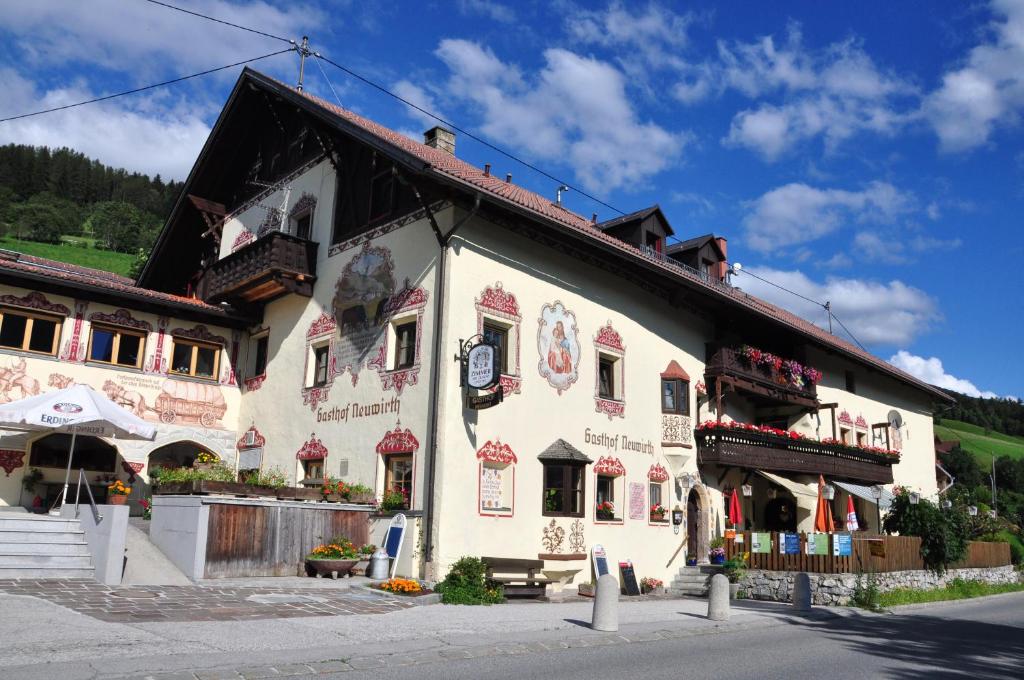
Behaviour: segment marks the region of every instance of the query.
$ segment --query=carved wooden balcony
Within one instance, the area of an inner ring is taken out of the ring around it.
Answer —
[[[852,448],[805,439],[792,439],[755,432],[725,429],[695,431],[699,464],[713,464],[779,472],[802,473],[856,481],[869,484],[888,484],[893,482],[892,465],[898,462],[898,457],[850,449]]]
[[[710,389],[717,377],[739,389],[776,401],[796,404],[810,408],[818,406],[816,385],[806,380],[802,386],[795,386],[782,371],[771,366],[754,365],[743,357],[738,350],[727,347],[710,349],[705,371],[705,380]]]
[[[265,235],[212,264],[203,275],[199,287],[200,296],[206,301],[212,303],[226,302],[241,303],[266,302],[287,293],[311,297],[316,276],[316,260],[318,244],[289,234],[275,231]]]

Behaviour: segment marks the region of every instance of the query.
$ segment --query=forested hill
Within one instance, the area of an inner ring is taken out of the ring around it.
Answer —
[[[117,271],[124,269],[125,256],[117,257],[114,253],[137,254],[147,252],[183,186],[180,182],[164,182],[161,178],[111,167],[68,148],[57,149],[10,144],[0,148],[0,247],[28,252],[88,266],[97,266]],[[54,244],[45,249],[37,244]]]
[[[997,398],[980,398],[967,396],[950,390],[944,390],[956,399],[956,405],[948,409],[942,409],[936,414],[936,418],[942,420],[946,419],[960,421],[981,427],[988,431],[1014,436],[1024,437],[1024,403],[1018,400]]]

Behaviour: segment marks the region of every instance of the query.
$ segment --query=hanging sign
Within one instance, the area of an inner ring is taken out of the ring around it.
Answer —
[[[482,410],[492,407],[503,402],[503,386],[499,385],[496,391],[487,393],[480,395],[476,395],[466,394],[466,408],[472,410]]]
[[[870,539],[868,540],[870,555],[873,557],[886,558],[885,544],[883,540],[879,539]]]
[[[843,557],[852,556],[852,537],[850,533],[835,533],[833,540],[833,555]]]
[[[498,384],[500,379],[500,353],[497,346],[483,341],[482,336],[478,335],[464,341],[460,341],[460,352],[457,359],[460,363],[460,386],[476,390],[487,390]]]

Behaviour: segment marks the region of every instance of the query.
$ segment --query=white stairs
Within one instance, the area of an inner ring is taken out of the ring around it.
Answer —
[[[721,568],[707,565],[699,566],[685,566],[680,568],[676,576],[669,585],[669,591],[678,594],[697,597],[706,597],[708,590],[711,576],[720,572]]]
[[[35,579],[94,578],[95,572],[85,535],[77,519],[22,513],[0,512],[0,579],[30,578]]]

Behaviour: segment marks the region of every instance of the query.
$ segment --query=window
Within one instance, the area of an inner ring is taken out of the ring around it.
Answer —
[[[492,322],[485,322],[483,326],[483,335],[485,342],[495,346],[498,354],[498,363],[502,374],[508,374],[508,328]]]
[[[662,412],[666,413],[684,415],[689,415],[689,382],[681,379],[662,379]]]
[[[408,510],[413,488],[413,458],[411,454],[392,454],[384,457],[385,471],[385,490],[401,492],[405,499],[403,507]]]
[[[596,492],[597,502],[599,504],[606,502],[615,503],[614,490],[614,477],[605,475],[598,475]]]
[[[62,319],[23,312],[4,309],[0,309],[0,347],[56,355]]]
[[[846,428],[840,428],[840,439],[843,444],[849,445],[851,442],[851,433],[850,429]]]
[[[310,240],[312,233],[312,214],[308,212],[293,219],[293,233],[301,239]]]
[[[583,465],[544,464],[543,515],[548,516],[561,516],[582,517],[584,513],[584,478]]]
[[[214,379],[217,375],[220,351],[220,347],[186,341],[175,338],[173,342],[171,369],[172,373],[208,379]]]
[[[254,340],[253,351],[254,360],[251,377],[255,377],[265,375],[268,358],[269,348],[269,335],[264,335]]]
[[[415,355],[416,330],[417,326],[416,321],[412,320],[395,325],[395,342],[394,365],[394,370],[408,368],[414,365]]]
[[[657,253],[662,253],[662,239],[657,234],[650,232],[645,232],[645,241],[644,245],[649,249]]]
[[[851,393],[856,393],[855,377],[852,371],[845,371],[845,390]]]
[[[599,358],[598,374],[599,382],[599,397],[606,399],[616,399],[615,386],[615,361],[609,357],[602,355]]]
[[[866,433],[862,432],[856,432],[856,442],[857,446],[865,446],[867,442],[866,441],[866,437],[867,437]]]
[[[89,353],[89,361],[136,368],[140,368],[142,363],[145,341],[145,334],[136,332],[98,326],[93,326],[91,330]]]
[[[313,369],[312,386],[317,387],[326,385],[328,381],[329,352],[330,348],[329,344],[324,344],[313,348]]]
[[[651,481],[649,485],[650,506],[661,505],[662,501],[662,484],[659,482],[655,482]]]
[[[303,479],[308,480],[322,479],[324,475],[323,472],[323,459],[317,459],[313,460],[301,460],[303,472]]]

